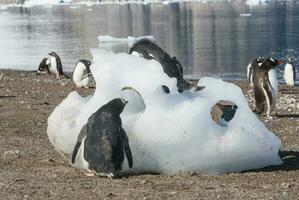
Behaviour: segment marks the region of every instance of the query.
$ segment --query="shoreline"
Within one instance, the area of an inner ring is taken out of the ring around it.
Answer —
[[[282,150],[281,154],[284,164],[279,166],[270,166],[263,169],[253,170],[247,172],[219,175],[188,174],[170,175],[160,174],[156,175],[146,174],[130,175],[121,179],[112,180],[104,178],[84,176],[82,171],[71,167],[54,149],[48,140],[46,131],[48,117],[54,109],[71,91],[76,90],[82,96],[91,95],[95,89],[77,89],[70,79],[56,80],[53,76],[45,75],[36,76],[34,72],[0,69],[0,129],[0,163],[2,167],[0,178],[0,199],[39,199],[43,198],[52,199],[82,199],[86,198],[119,199],[163,199],[167,198],[178,199],[281,199],[298,199],[299,181],[299,85],[292,88],[280,84],[276,113],[271,121],[262,117],[258,118],[276,135],[282,140]],[[253,108],[252,88],[244,81],[231,81],[240,87],[248,100],[250,107]]]

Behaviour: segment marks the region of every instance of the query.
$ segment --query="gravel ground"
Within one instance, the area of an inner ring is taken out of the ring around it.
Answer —
[[[0,171],[0,199],[139,199],[299,199],[299,100],[299,86],[293,87],[279,86],[279,96],[276,110],[272,120],[261,118],[269,129],[281,138],[283,146],[281,154],[284,164],[280,166],[268,167],[263,169],[240,173],[221,175],[187,174],[176,175],[144,174],[135,174],[119,179],[111,179],[96,177],[85,177],[82,171],[72,168],[53,148],[48,140],[46,132],[48,116],[53,110],[71,91],[76,90],[83,96],[92,94],[94,89],[76,89],[70,81],[65,79],[59,81],[47,75],[37,76],[32,72],[0,70]],[[245,82],[234,82],[242,88],[252,109],[252,90]]]

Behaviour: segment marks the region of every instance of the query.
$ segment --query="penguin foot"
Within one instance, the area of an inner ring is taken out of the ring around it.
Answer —
[[[204,86],[195,86],[193,89],[194,92],[196,92],[204,89],[206,87]]]
[[[85,172],[84,175],[88,177],[92,177],[96,175],[92,172]]]

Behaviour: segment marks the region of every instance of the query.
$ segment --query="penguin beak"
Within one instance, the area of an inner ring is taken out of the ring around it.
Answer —
[[[278,60],[276,62],[277,65],[284,64],[284,61]]]

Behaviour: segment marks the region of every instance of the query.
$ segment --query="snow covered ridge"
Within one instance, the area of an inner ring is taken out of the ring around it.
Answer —
[[[217,79],[205,77],[200,79],[198,84],[207,88],[198,92],[186,91],[182,93],[177,93],[176,80],[167,76],[159,63],[153,60],[146,60],[142,58],[124,53],[115,53],[93,48],[92,52],[94,64],[90,67],[96,81],[96,90],[93,96],[83,98],[76,92],[71,92],[65,100],[55,108],[48,120],[47,132],[50,140],[56,150],[69,159],[77,139],[78,134],[90,115],[103,105],[114,98],[121,97],[129,101],[121,115],[123,126],[128,135],[134,162],[132,170],[144,172],[149,171],[170,174],[185,172],[227,173],[260,168],[271,165],[277,165],[282,163],[278,155],[281,144],[280,139],[267,129],[263,123],[252,113],[240,88],[233,84]],[[226,100],[231,101],[238,105],[238,109],[234,117],[226,127],[221,127],[212,120],[210,113],[212,107],[218,100]],[[121,90],[125,87],[134,87],[141,95],[143,100],[133,97]],[[166,94],[161,88],[163,84],[168,86],[171,94]],[[128,170],[128,166],[124,165],[124,171]]]

